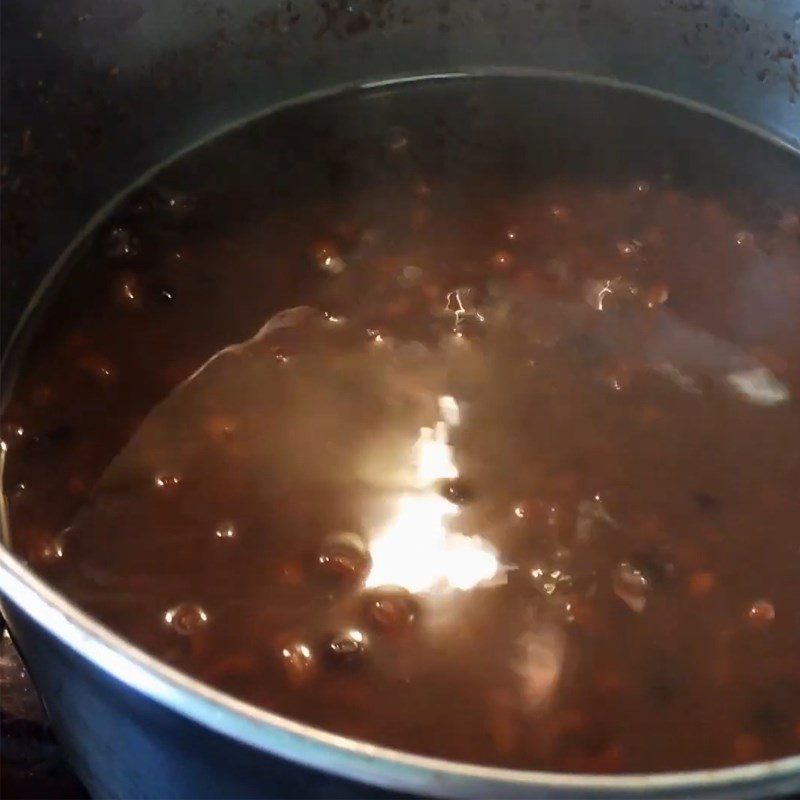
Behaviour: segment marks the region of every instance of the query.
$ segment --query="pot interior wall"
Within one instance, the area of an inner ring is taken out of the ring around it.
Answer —
[[[4,346],[52,264],[91,217],[142,173],[207,135],[235,121],[293,97],[344,84],[363,83],[399,75],[447,74],[491,68],[539,69],[579,73],[641,85],[709,105],[758,126],[793,148],[800,146],[798,6],[794,0],[640,3],[629,0],[580,0],[520,2],[509,0],[353,0],[222,0],[218,3],[96,0],[10,0],[3,4],[2,90],[3,248],[2,339]]]

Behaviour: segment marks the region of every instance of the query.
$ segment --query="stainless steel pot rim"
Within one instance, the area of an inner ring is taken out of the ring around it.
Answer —
[[[557,795],[574,795],[580,792],[593,796],[680,795],[683,790],[718,791],[735,787],[744,789],[784,778],[800,786],[800,755],[735,767],[667,773],[611,775],[573,774],[518,770],[469,764],[407,753],[351,739],[296,722],[234,698],[180,672],[140,650],[92,618],[46,584],[4,547],[0,547],[0,592],[56,638],[118,680],[155,701],[200,724],[237,741],[284,758],[343,776],[385,786],[440,794],[456,792],[462,796],[481,796],[492,790],[510,795],[525,794],[536,788]]]
[[[764,785],[782,781],[785,788],[800,788],[800,754],[771,761],[715,769],[645,774],[603,775],[528,771],[463,763],[409,753],[348,738],[306,725],[236,699],[171,667],[138,648],[86,614],[43,581],[0,542],[0,596],[7,598],[61,642],[122,683],[181,715],[241,743],[304,765],[367,783],[442,796],[480,797],[488,795],[527,796],[534,792],[553,796],[588,797],[681,796],[685,793],[746,796]],[[581,72],[567,72],[535,68],[517,69],[481,69],[480,75],[529,76],[596,83],[671,100],[696,111],[723,119],[799,156],[800,151],[793,142],[777,134],[704,104],[645,86]],[[436,74],[408,74],[361,82],[358,88],[367,89],[434,78],[476,78],[475,70],[453,70]],[[170,162],[201,143],[196,142],[151,170],[97,213],[83,231],[90,229],[119,198]],[[55,264],[50,274],[56,273],[75,245],[85,235],[82,231]],[[245,123],[250,116],[211,132],[204,141]],[[341,85],[314,92],[311,96],[327,96],[343,89]],[[270,107],[270,111],[299,102],[296,98]],[[0,496],[0,518],[4,510]]]
[[[143,651],[92,618],[44,582],[0,541],[0,599],[7,598],[57,639],[108,674],[151,699],[209,729],[257,749],[340,776],[382,786],[442,796],[481,797],[493,794],[505,797],[528,796],[533,792],[555,797],[598,797],[669,796],[726,794],[735,789],[737,797],[749,796],[766,783],[800,789],[800,754],[771,761],[716,769],[646,774],[602,775],[518,770],[457,762],[414,754],[351,739],[300,723],[237,699],[175,669]],[[507,67],[453,70],[437,73],[395,75],[361,82],[357,88],[370,89],[423,80],[495,75],[542,78],[600,84],[669,100],[736,125],[798,156],[800,151],[793,142],[776,133],[699,102],[642,85],[588,73],[546,69]],[[74,247],[120,198],[168,164],[199,145],[266,112],[266,109],[221,127],[162,162],[125,189],[94,216],[57,261],[50,274],[56,274]],[[270,112],[303,100],[335,94],[346,87],[333,86],[269,107]],[[3,504],[0,494],[0,531],[8,533]],[[8,342],[6,355],[14,349]]]

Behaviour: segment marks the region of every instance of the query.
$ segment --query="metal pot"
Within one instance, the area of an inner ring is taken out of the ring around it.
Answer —
[[[2,333],[4,345],[52,273],[51,266],[93,214],[135,178],[168,156],[236,119],[310,91],[406,75],[455,74],[490,68],[531,69],[599,77],[673,94],[738,118],[800,153],[800,0],[362,0],[99,0],[5,0],[2,5],[3,183]],[[470,766],[395,752],[325,733],[241,703],[174,671],[106,630],[47,587],[4,546],[0,550],[2,609],[74,766],[93,794],[108,797],[327,796],[380,793],[351,782],[440,796],[622,797],[627,796],[749,796],[800,789],[800,757],[705,772],[610,777],[538,773]]]

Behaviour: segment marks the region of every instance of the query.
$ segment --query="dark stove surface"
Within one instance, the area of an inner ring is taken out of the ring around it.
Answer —
[[[57,800],[88,798],[88,794],[67,764],[60,747],[51,731],[35,690],[7,631],[3,629],[0,639],[0,796],[6,800],[28,800],[50,798]]]

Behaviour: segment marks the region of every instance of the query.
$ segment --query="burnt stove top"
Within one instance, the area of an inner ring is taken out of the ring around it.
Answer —
[[[0,797],[10,800],[16,798],[28,800],[50,798],[57,800],[88,798],[88,794],[66,762],[61,749],[52,732],[36,692],[6,629],[3,625],[0,637]]]

